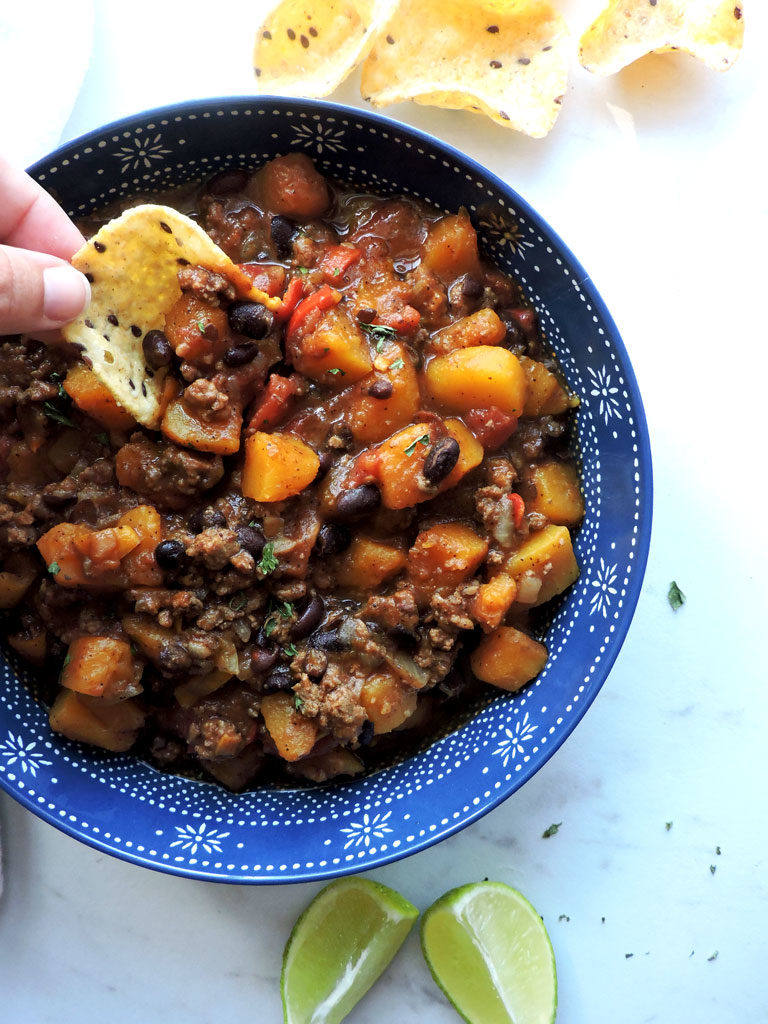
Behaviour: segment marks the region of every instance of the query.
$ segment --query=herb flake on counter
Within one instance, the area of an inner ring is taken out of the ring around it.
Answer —
[[[676,581],[673,580],[670,584],[668,592],[668,600],[671,607],[674,611],[678,611],[686,601],[686,597],[678,585]]]
[[[542,838],[547,839],[557,834],[562,824],[562,822],[558,823],[553,823],[545,829],[542,834]]]
[[[258,563],[258,567],[266,576],[278,568],[279,562],[274,553],[274,542],[269,542],[265,544],[260,562]]]
[[[707,959],[708,962],[713,962],[717,959],[719,955],[719,951],[715,950],[712,955],[710,955]]]
[[[715,853],[716,851],[716,855],[720,856],[721,854],[721,848],[718,844],[716,847]]]
[[[665,823],[665,827],[666,831],[670,831],[673,825],[673,821],[668,821],[666,822]]]
[[[57,561],[53,561],[48,567],[48,572],[55,576],[60,572],[60,567]]]
[[[712,864],[710,864],[709,869],[711,874],[713,875],[715,874],[717,869],[716,865]]]
[[[74,425],[70,418],[63,413],[54,405],[50,402],[47,401],[43,403],[43,412],[48,418],[62,425],[69,427],[73,427]]]
[[[429,434],[424,434],[416,439],[404,449],[404,453],[408,456],[412,456],[416,449],[416,448],[419,443],[425,446],[429,445],[430,438]]]
[[[564,914],[560,914],[558,918],[558,921],[563,921],[568,922],[570,921],[570,917],[568,915]]]
[[[633,958],[634,954],[632,953],[625,953],[625,959],[628,959]]]

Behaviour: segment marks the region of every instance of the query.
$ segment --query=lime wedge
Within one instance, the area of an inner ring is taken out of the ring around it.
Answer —
[[[553,1024],[557,1007],[557,982],[554,955],[549,938],[539,915],[530,903],[515,889],[499,882],[480,882],[453,889],[434,903],[424,915],[421,928],[422,951],[435,980],[459,1013],[471,1024]]]
[[[406,938],[418,916],[418,910],[393,889],[367,879],[353,877],[338,880],[323,888],[296,922],[284,951],[281,981],[281,990],[285,1024],[337,1024],[342,1021],[387,967]]]

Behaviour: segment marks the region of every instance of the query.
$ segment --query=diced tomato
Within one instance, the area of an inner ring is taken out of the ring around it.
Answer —
[[[393,328],[399,333],[406,335],[414,333],[419,327],[421,320],[421,315],[418,310],[409,305],[405,305],[396,311],[392,313],[382,315],[377,322]]]
[[[518,418],[501,410],[496,405],[485,409],[473,410],[464,416],[467,425],[484,448],[492,450],[498,447],[511,436],[517,428]]]
[[[266,388],[253,413],[246,432],[249,435],[257,431],[267,431],[273,429],[284,417],[288,410],[290,400],[299,390],[302,380],[299,374],[293,374],[289,377],[283,377],[277,374],[272,374],[267,383]]]
[[[249,277],[254,287],[258,288],[273,297],[279,295],[284,288],[285,280],[285,269],[277,265],[252,262],[239,264],[239,268]]]
[[[345,245],[338,245],[327,248],[320,262],[320,267],[327,281],[331,284],[338,282],[354,264],[358,262],[362,255],[362,250]]]
[[[301,301],[292,314],[286,330],[285,338],[286,344],[290,344],[297,331],[301,328],[312,329],[315,325],[313,321],[319,321],[321,313],[338,304],[342,297],[340,293],[327,285],[323,285],[320,289]]]
[[[304,281],[300,278],[293,278],[289,283],[285,292],[282,298],[282,305],[275,315],[278,320],[288,320],[301,300],[304,293]]]
[[[357,487],[364,483],[369,483],[378,479],[381,454],[379,447],[375,447],[362,452],[356,459],[347,479],[348,487]]]
[[[517,493],[511,492],[509,497],[513,510],[513,520],[515,529],[519,530],[525,513],[525,504],[523,498]]]

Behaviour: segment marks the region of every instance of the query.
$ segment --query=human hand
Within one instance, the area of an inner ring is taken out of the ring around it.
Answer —
[[[57,328],[75,318],[90,301],[90,286],[85,277],[66,261],[84,244],[82,235],[54,199],[27,175],[0,157],[0,288],[0,335],[43,331]]]

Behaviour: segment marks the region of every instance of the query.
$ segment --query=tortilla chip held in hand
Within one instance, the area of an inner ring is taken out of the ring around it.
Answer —
[[[252,287],[252,282],[194,221],[168,207],[150,204],[134,207],[102,227],[74,256],[71,263],[91,281],[91,302],[82,315],[61,330],[66,340],[80,348],[85,361],[123,409],[145,426],[158,427],[165,369],[151,370],[145,363],[142,340],[148,331],[164,329],[165,313],[181,295],[177,274],[182,266],[202,266],[219,273],[232,282],[240,298],[250,298],[274,310],[281,302]]]
[[[744,23],[741,5],[733,0],[613,0],[582,36],[579,56],[581,64],[588,70],[601,75],[613,74],[649,53],[682,50],[696,57],[713,70],[726,71],[733,65],[743,45]]]
[[[380,33],[363,67],[361,90],[364,97],[378,107],[406,100],[485,114],[501,125],[540,139],[550,131],[558,115],[567,84],[568,32],[565,22],[549,3],[530,0],[481,0],[472,4],[462,0],[403,0]]]
[[[261,91],[296,96],[323,97],[331,93],[366,56],[377,32],[390,16],[397,0],[280,0],[266,16],[256,35],[253,60],[255,74]]]

